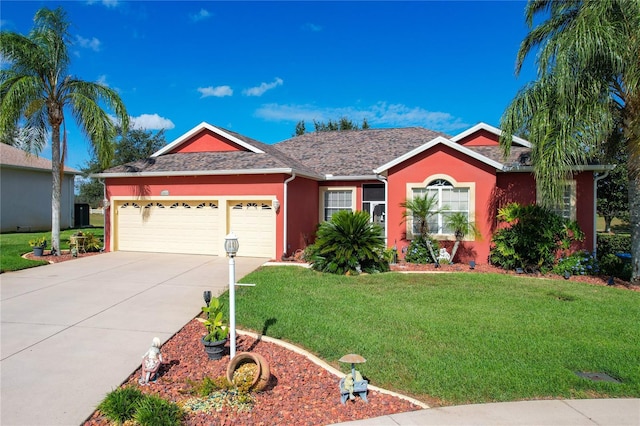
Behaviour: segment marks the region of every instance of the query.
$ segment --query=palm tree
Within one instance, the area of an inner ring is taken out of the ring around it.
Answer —
[[[539,78],[523,88],[507,108],[501,120],[502,135],[501,143],[508,155],[512,135],[527,132],[529,141],[533,142],[532,161],[535,175],[546,205],[559,201],[562,187],[561,182],[570,175],[573,166],[585,164],[599,152],[605,152],[612,133],[619,131],[623,134],[629,180],[629,202],[632,239],[632,282],[640,279],[640,0],[607,0],[591,1],[529,0],[526,9],[526,19],[531,30],[522,42],[517,56],[516,73],[521,71],[524,61],[531,54],[535,52]]]
[[[470,222],[468,216],[461,212],[456,212],[446,216],[446,220],[445,220],[447,227],[453,229],[456,238],[451,255],[451,261],[453,262],[461,241],[463,240],[466,235],[472,235],[476,238],[480,238],[481,235],[474,222]]]
[[[104,105],[113,110],[122,127],[128,128],[128,116],[125,106],[115,91],[98,83],[82,81],[68,74],[70,59],[68,53],[69,36],[66,15],[62,7],[54,10],[43,8],[35,12],[34,27],[28,36],[6,31],[0,32],[0,54],[10,67],[0,70],[0,135],[5,135],[20,127],[25,128],[30,136],[29,149],[37,153],[45,146],[47,137],[51,134],[52,168],[52,250],[59,253],[60,243],[60,217],[61,177],[63,172],[66,147],[66,135],[60,136],[65,129],[65,113],[71,113],[78,126],[91,142],[91,146],[102,164],[108,165],[113,154],[113,142],[116,135],[115,123],[101,106]]]
[[[427,194],[415,196],[411,199],[406,199],[399,205],[405,209],[402,213],[402,223],[410,222],[414,225],[413,229],[417,229],[419,234],[416,237],[424,240],[435,263],[438,263],[429,238],[429,225],[428,221],[430,216],[439,214],[441,210],[438,207],[438,200],[437,195],[430,196]]]

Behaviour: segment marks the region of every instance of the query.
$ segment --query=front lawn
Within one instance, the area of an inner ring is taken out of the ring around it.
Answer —
[[[0,234],[0,273],[5,272],[18,270],[46,264],[47,262],[42,260],[38,261],[25,259],[20,256],[32,250],[29,245],[29,241],[45,235],[47,242],[47,248],[50,248],[51,242],[51,232],[32,232],[30,233],[16,233]],[[61,250],[69,250],[69,237],[74,233],[81,231],[85,233],[89,232],[94,234],[97,238],[104,239],[104,228],[85,228],[83,229],[70,229],[61,231]]]
[[[413,395],[431,403],[435,401],[443,405],[548,398],[640,397],[640,293],[573,282],[479,273],[421,274],[390,273],[347,277],[323,274],[296,267],[264,267],[241,280],[246,283],[255,283],[256,287],[238,287],[236,298],[237,326],[299,344],[337,367],[340,356],[356,352],[368,360],[358,368],[375,385]],[[623,383],[596,382],[578,377],[576,372],[605,372]],[[341,371],[348,371],[348,366],[340,365]]]

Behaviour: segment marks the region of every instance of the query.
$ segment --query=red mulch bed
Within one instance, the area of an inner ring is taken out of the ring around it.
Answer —
[[[185,425],[270,425],[277,424],[322,425],[368,418],[422,409],[406,400],[370,390],[367,397],[370,403],[366,403],[358,397],[342,406],[339,391],[339,378],[313,363],[303,356],[275,344],[256,340],[248,336],[238,336],[237,351],[249,351],[262,355],[270,365],[271,379],[265,391],[255,394],[255,403],[251,411],[240,412],[230,407],[211,414],[189,412],[185,420]],[[158,381],[146,386],[139,385],[140,369],[130,376],[123,386],[137,386],[145,393],[157,395],[175,402],[185,401],[193,396],[188,393],[190,387],[186,380],[198,381],[207,376],[211,378],[224,377],[230,359],[228,353],[220,360],[209,360],[200,341],[203,334],[203,324],[193,320],[162,346],[163,363]],[[84,426],[108,425],[109,421],[96,411]]]
[[[59,255],[55,256],[51,255],[51,251],[45,251],[43,256],[34,256],[33,252],[30,252],[23,255],[24,258],[31,260],[41,260],[46,261],[50,263],[57,263],[65,261],[73,260],[73,259],[91,256],[101,254],[100,252],[96,252],[78,253],[75,258],[68,250],[63,250]]]

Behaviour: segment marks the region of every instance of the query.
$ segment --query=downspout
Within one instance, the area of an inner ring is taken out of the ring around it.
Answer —
[[[288,227],[288,184],[296,178],[296,174],[292,170],[291,177],[284,181],[284,191],[283,210],[284,208],[283,215],[283,251],[282,258],[285,258],[287,254],[288,244],[288,235],[287,231]]]
[[[593,223],[593,248],[592,252],[594,256],[597,254],[597,185],[599,181],[605,178],[609,175],[609,170],[606,170],[604,174],[600,176],[596,176],[594,179],[594,186],[593,190],[594,194],[593,200],[594,198]]]
[[[388,220],[387,220],[389,215],[388,206],[388,183],[387,178],[381,175],[377,174],[376,175],[376,179],[384,183],[385,191],[385,218],[384,229],[385,247],[388,247]]]
[[[104,179],[98,178],[98,182],[103,185],[103,231],[105,234],[103,237],[103,246],[100,252],[104,252],[106,249],[106,243],[107,215],[106,210],[107,206],[106,205],[108,202],[106,194],[106,185]]]

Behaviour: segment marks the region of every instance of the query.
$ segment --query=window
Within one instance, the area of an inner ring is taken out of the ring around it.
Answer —
[[[321,220],[328,221],[331,219],[332,215],[339,211],[344,210],[354,211],[354,188],[325,188],[321,190]]]
[[[564,187],[560,204],[549,207],[550,210],[564,218],[570,220],[576,220],[576,180],[566,181]],[[540,204],[542,200],[541,194],[537,191],[537,203]]]
[[[437,179],[432,181],[424,188],[413,188],[412,193],[413,197],[426,195],[429,198],[435,198],[435,204],[433,212],[428,218],[428,228],[430,233],[435,234],[454,234],[453,229],[445,225],[447,216],[456,213],[462,213],[469,217],[469,188],[463,187],[454,187],[449,181],[442,179]],[[414,235],[418,235],[419,231],[416,220],[414,220],[412,231]]]

